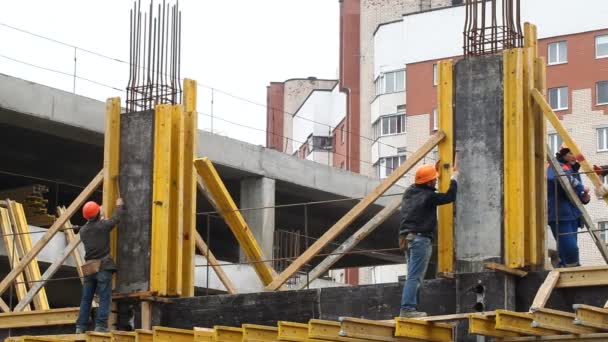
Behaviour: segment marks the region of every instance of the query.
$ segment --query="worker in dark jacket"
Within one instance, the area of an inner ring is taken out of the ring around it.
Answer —
[[[431,257],[433,236],[437,228],[437,206],[454,202],[456,196],[457,186],[456,177],[458,173],[455,171],[447,193],[437,193],[436,188],[438,173],[433,165],[423,165],[416,170],[415,183],[405,191],[401,208],[400,243],[406,249],[407,263],[407,276],[402,295],[400,316],[408,318],[427,316],[425,312],[417,312],[417,303],[419,288],[424,278]]]
[[[582,214],[578,207],[570,201],[565,191],[561,186],[552,166],[549,165],[547,169],[547,187],[548,195],[547,199],[548,211],[548,223],[556,240],[558,243],[557,247],[560,260],[559,265],[565,267],[579,266],[579,250],[577,244],[577,233],[578,229],[581,225],[580,219]],[[569,182],[583,204],[587,204],[590,200],[589,189],[583,185],[579,172],[580,166],[571,150],[567,146],[562,145],[559,152],[556,154],[556,158],[560,165],[567,181]]]
[[[89,221],[79,229],[79,234],[85,250],[85,265],[82,270],[85,271],[85,266],[91,266],[89,274],[85,274],[81,299],[79,316],[76,323],[76,334],[84,333],[87,329],[90,311],[94,295],[98,293],[99,303],[95,323],[95,332],[108,332],[108,319],[111,307],[112,283],[112,275],[117,268],[110,254],[110,232],[119,222],[125,210],[122,199],[118,198],[116,202],[116,208],[111,218],[105,219],[101,212],[101,207],[96,203],[91,201],[86,203],[83,208],[83,217]]]

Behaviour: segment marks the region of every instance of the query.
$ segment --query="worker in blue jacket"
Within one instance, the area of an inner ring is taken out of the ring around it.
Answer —
[[[547,170],[548,192],[548,222],[551,228],[553,235],[558,243],[557,245],[560,261],[559,263],[560,267],[569,267],[580,266],[579,259],[579,250],[577,244],[577,234],[578,228],[582,226],[580,218],[583,215],[576,205],[570,201],[565,191],[561,186],[552,166],[549,165]],[[589,189],[583,185],[579,172],[580,166],[571,150],[567,146],[562,145],[556,157],[568,181],[583,204],[587,204],[590,200]]]

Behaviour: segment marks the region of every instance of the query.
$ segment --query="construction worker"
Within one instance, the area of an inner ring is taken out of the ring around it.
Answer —
[[[578,228],[582,226],[580,220],[582,214],[578,207],[570,200],[559,182],[558,175],[554,172],[553,168],[550,164],[547,169],[548,195],[547,200],[548,210],[548,223],[557,242],[557,247],[560,260],[559,267],[568,267],[579,266],[579,250],[577,244],[577,234]],[[580,166],[575,156],[565,144],[564,143],[556,154],[556,158],[560,165],[568,182],[569,182],[583,204],[589,203],[590,199],[589,189],[583,185],[579,172]]]
[[[405,251],[407,259],[407,278],[404,286],[401,303],[400,317],[412,318],[426,316],[426,313],[417,311],[418,296],[419,288],[425,276],[432,253],[432,244],[433,236],[437,228],[437,206],[454,202],[456,196],[457,186],[456,179],[458,172],[454,172],[450,186],[446,193],[438,193],[435,187],[439,175],[434,165],[423,165],[416,170],[415,183],[405,191],[401,208],[401,220],[399,240],[400,247]]]
[[[108,332],[108,319],[111,307],[112,283],[112,274],[118,270],[110,254],[110,232],[119,222],[125,210],[122,198],[117,198],[116,207],[111,218],[107,219],[103,217],[100,205],[92,201],[86,203],[83,207],[82,213],[87,223],[79,229],[79,234],[85,250],[85,264],[81,267],[85,276],[83,286],[79,316],[76,323],[76,333],[81,334],[87,330],[91,306],[95,294],[97,294],[99,301],[95,322],[95,332]]]

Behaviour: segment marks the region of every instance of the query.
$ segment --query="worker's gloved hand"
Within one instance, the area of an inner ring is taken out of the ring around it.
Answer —
[[[588,191],[586,193],[585,191],[581,197],[581,202],[584,204],[588,204],[590,202],[591,198],[591,197]]]
[[[604,197],[607,193],[608,195],[608,185],[604,184],[602,186],[598,187],[595,188],[595,194],[599,197]]]
[[[116,201],[116,206],[121,206],[125,203],[124,202],[122,198],[118,198]]]
[[[451,178],[451,179],[456,181],[459,175],[459,171],[453,171]]]

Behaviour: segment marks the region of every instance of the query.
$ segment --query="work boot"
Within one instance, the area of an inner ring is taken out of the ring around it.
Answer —
[[[107,327],[103,327],[97,326],[94,331],[97,332],[103,333],[107,333],[110,332],[108,328]]]
[[[76,330],[75,334],[82,334],[86,333],[86,330],[82,328],[76,328]]]
[[[401,310],[400,313],[400,317],[403,318],[414,318],[425,317],[428,315],[424,312],[412,311]]]

